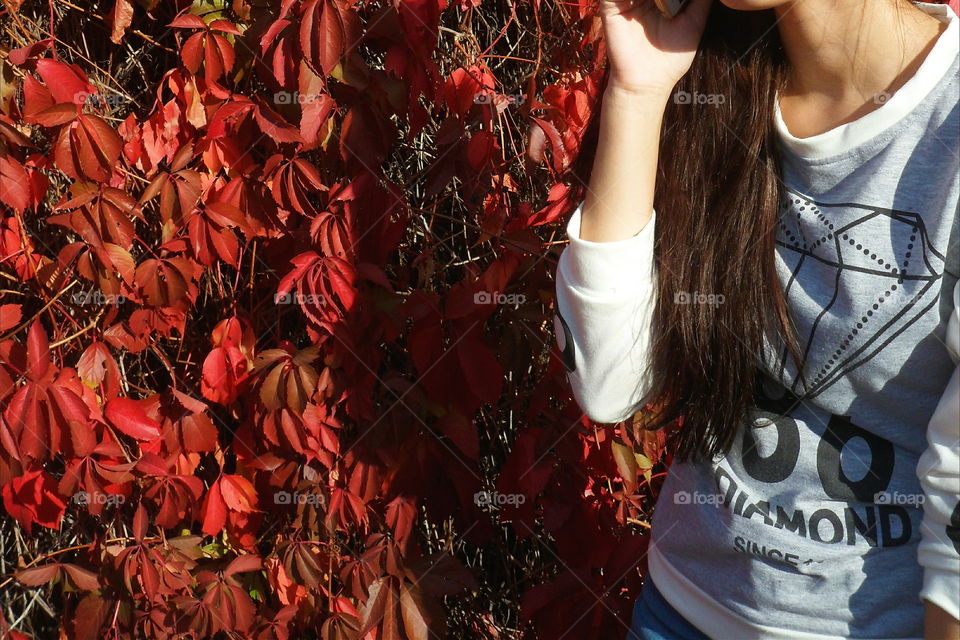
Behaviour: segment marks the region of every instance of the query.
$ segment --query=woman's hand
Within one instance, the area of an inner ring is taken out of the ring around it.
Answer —
[[[672,20],[661,15],[653,0],[600,0],[609,68],[609,74],[601,105],[600,131],[588,190],[583,205],[579,233],[582,240],[594,242],[609,242],[636,236],[652,218],[662,120],[670,95],[679,79],[687,72],[694,58],[713,0],[691,0],[686,8]]]
[[[713,0],[693,0],[673,19],[665,17],[657,8],[654,0],[601,0],[600,12],[603,23],[608,58],[610,66],[609,87],[630,92],[670,92],[692,63],[705,25],[708,12]]]

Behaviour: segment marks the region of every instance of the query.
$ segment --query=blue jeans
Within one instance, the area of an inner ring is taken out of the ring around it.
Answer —
[[[709,638],[692,625],[667,602],[648,577],[645,581],[640,594],[635,603],[632,616],[631,627],[627,640],[709,640]]]

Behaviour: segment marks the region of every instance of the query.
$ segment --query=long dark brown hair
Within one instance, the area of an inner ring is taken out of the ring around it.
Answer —
[[[726,453],[745,414],[752,403],[755,377],[766,339],[781,340],[798,362],[786,302],[775,271],[775,228],[782,190],[773,119],[775,97],[786,81],[787,64],[773,11],[734,11],[715,1],[692,68],[678,84],[665,112],[654,204],[657,215],[655,246],[658,290],[653,325],[652,372],[656,387],[650,396],[657,411],[644,422],[650,428],[666,427],[683,415],[682,427],[669,432],[676,458],[686,459]],[[593,152],[579,156],[575,171],[592,163]],[[584,139],[586,152],[595,141],[596,127]]]
[[[772,10],[737,12],[716,1],[711,11],[701,45],[689,71],[678,85],[665,113],[654,205],[659,217],[655,229],[655,258],[658,280],[651,365],[657,387],[654,396],[657,408],[650,427],[667,426],[683,415],[683,426],[672,433],[677,458],[684,459],[726,453],[753,398],[755,375],[767,340],[786,343],[798,361],[788,311],[775,268],[775,224],[783,191],[773,118],[776,95],[784,86],[788,65]]]

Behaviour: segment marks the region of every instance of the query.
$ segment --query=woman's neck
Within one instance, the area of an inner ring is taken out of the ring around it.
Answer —
[[[780,102],[783,119],[791,133],[798,137],[809,137],[854,120],[878,108],[916,72],[946,25],[903,0],[795,0],[776,8],[779,30],[791,68]]]

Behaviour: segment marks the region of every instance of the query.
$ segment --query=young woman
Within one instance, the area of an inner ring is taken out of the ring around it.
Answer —
[[[653,0],[603,0],[602,14],[610,69],[600,114],[598,145],[586,196],[571,218],[557,273],[557,337],[576,399],[591,420],[620,422],[648,403],[658,407],[654,427],[684,418],[674,433],[677,454],[655,508],[646,582],[634,609],[633,638],[959,638],[960,605],[960,327],[957,235],[960,153],[957,15],[947,5],[881,0],[694,0],[673,20],[660,15]]]

